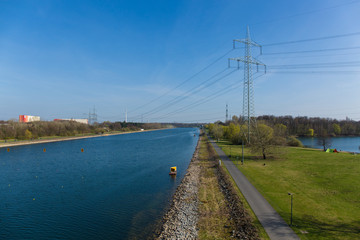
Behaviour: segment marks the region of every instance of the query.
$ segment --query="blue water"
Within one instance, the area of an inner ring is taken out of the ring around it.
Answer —
[[[360,144],[360,137],[334,137],[332,138],[331,139],[331,144],[330,148],[335,148],[338,150],[353,152],[360,152],[359,148]],[[315,148],[323,149],[323,147],[317,143],[318,138],[301,137],[297,138],[302,142],[304,146],[308,147]]]
[[[186,128],[155,131],[60,142],[13,147],[8,152],[4,149],[0,149],[0,239],[139,239],[144,239],[151,235],[156,221],[160,219],[168,205],[172,195],[183,177],[195,149],[199,133],[198,129]],[[171,166],[178,166],[178,174],[175,179],[170,177],[168,173]],[[45,147],[47,152],[42,152]]]

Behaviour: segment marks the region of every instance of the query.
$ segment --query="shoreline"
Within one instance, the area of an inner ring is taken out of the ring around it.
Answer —
[[[200,135],[195,150],[184,177],[172,197],[171,203],[169,208],[162,218],[160,225],[155,231],[155,235],[153,238],[160,240],[161,239],[197,239],[198,233],[197,224],[199,216],[198,205],[198,192],[200,184],[200,179],[199,175],[201,170],[199,164]]]
[[[97,135],[74,136],[70,137],[60,137],[52,139],[45,139],[27,140],[23,140],[18,142],[6,143],[0,143],[0,148],[12,147],[19,146],[37,144],[48,143],[65,141],[78,140],[90,138],[102,137],[119,135],[126,134],[137,133],[153,131],[164,130],[169,128],[165,128],[163,129],[152,129],[146,130],[140,131],[142,130],[137,131],[125,132],[116,133],[112,133]]]

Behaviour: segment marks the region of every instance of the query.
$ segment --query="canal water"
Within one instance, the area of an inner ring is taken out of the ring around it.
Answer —
[[[61,142],[12,147],[8,153],[5,148],[0,149],[0,239],[145,239],[151,235],[156,224],[161,218],[169,203],[174,192],[184,175],[196,146],[199,134],[198,128],[180,128],[120,135]],[[171,178],[168,174],[170,166],[178,166],[178,174],[176,178]]]
[[[334,137],[330,138],[330,148],[335,148],[338,150],[352,152],[360,152],[359,148],[360,144],[360,137]],[[313,148],[324,149],[322,145],[318,144],[318,139],[314,137],[315,138],[305,137],[299,137],[298,139],[302,142],[304,146]]]

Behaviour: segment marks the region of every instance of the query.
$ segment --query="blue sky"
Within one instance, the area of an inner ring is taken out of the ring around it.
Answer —
[[[242,114],[242,89],[243,73],[241,69],[230,74],[235,68],[228,69],[228,58],[244,56],[243,48],[232,50],[232,40],[244,38],[249,24],[252,39],[263,46],[263,55],[258,57],[258,51],[253,50],[254,56],[267,65],[267,74],[254,80],[255,104],[255,115],[270,114],[274,115],[315,116],[343,119],[347,116],[355,120],[360,120],[360,50],[360,1],[349,0],[287,1],[196,0],[162,1],[82,1],[78,0],[66,1],[34,1],[0,0],[0,119],[6,120],[16,118],[21,114],[36,115],[47,121],[56,118],[85,118],[87,113],[95,106],[99,121],[124,121],[126,108],[129,121],[194,122],[225,120],[225,104],[228,103],[230,116]],[[327,39],[276,45],[270,44],[340,35],[357,33],[346,37],[332,37]],[[230,75],[211,84],[216,78],[210,78],[216,74],[219,78]],[[189,94],[197,86],[201,87],[193,94]],[[338,49],[318,52],[324,49]],[[306,64],[314,64],[311,69]]]

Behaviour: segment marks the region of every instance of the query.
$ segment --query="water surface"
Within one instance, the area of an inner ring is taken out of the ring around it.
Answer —
[[[151,234],[156,220],[160,219],[174,191],[184,175],[197,143],[199,133],[197,129],[187,128],[155,131],[60,142],[13,147],[8,153],[5,148],[0,150],[0,239],[130,239],[134,238],[143,239]],[[178,176],[174,179],[170,178],[168,174],[170,166],[178,166]],[[47,152],[42,152],[45,147]],[[80,152],[83,147],[85,152]]]
[[[334,138],[330,138],[330,148],[335,148],[338,150],[353,152],[360,152],[359,148],[360,144],[360,137],[332,137]],[[314,148],[324,149],[322,145],[318,144],[318,138],[302,137],[297,138],[302,142],[304,146]]]

